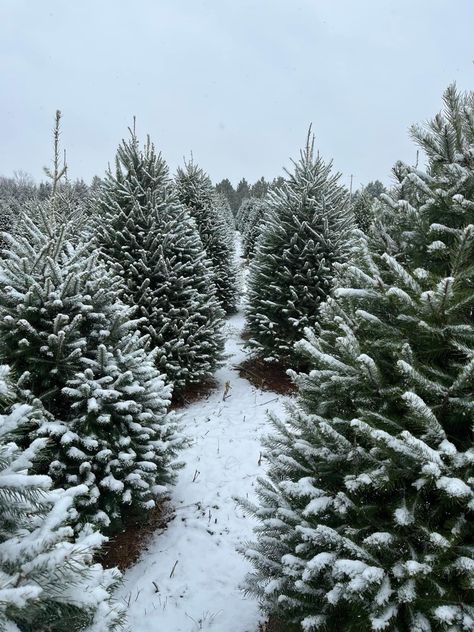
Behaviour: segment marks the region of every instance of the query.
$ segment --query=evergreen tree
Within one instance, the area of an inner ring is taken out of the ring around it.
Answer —
[[[237,298],[237,273],[233,233],[227,224],[218,206],[214,204],[212,185],[210,180],[206,173],[192,162],[185,163],[185,168],[179,168],[176,175],[176,190],[181,203],[187,208],[196,222],[203,245],[214,272],[214,279],[217,291],[217,296],[222,306],[227,313],[235,311]]]
[[[132,319],[133,308],[127,308],[118,298],[122,279],[112,275],[88,242],[82,242],[77,222],[67,217],[57,182],[64,172],[55,158],[52,170],[52,196],[44,203],[26,209],[20,219],[21,228],[17,237],[7,236],[8,248],[0,267],[3,283],[0,287],[0,351],[4,360],[12,366],[24,396],[32,401],[40,401],[47,418],[25,429],[23,443],[27,444],[39,436],[48,436],[48,460],[34,465],[40,473],[49,473],[57,486],[71,487],[83,481],[87,486],[87,493],[79,500],[81,521],[90,521],[106,527],[120,524],[120,518],[131,510],[151,508],[155,499],[163,496],[164,487],[173,477],[173,461],[177,448],[182,442],[173,419],[165,415],[171,394],[154,365],[156,352],[151,355],[146,348],[148,341],[135,333],[141,321]],[[54,138],[58,135],[59,116]]]
[[[238,209],[236,216],[236,226],[239,231],[243,234],[245,233],[249,219],[253,212],[254,207],[256,203],[256,199],[250,197],[245,199],[244,199]]]
[[[366,193],[374,199],[381,199],[381,196],[387,192],[387,191],[383,183],[378,180],[376,180],[368,183],[365,188]]]
[[[88,489],[83,486],[62,490],[51,491],[51,481],[48,477],[28,474],[28,469],[39,451],[44,450],[44,440],[38,439],[24,452],[10,439],[22,424],[27,424],[33,412],[29,406],[5,403],[12,398],[5,380],[7,372],[4,365],[0,370],[0,390],[2,401],[2,413],[0,417],[0,630],[11,632],[78,631],[102,632],[115,629],[120,625],[123,617],[122,607],[110,600],[110,594],[120,576],[116,569],[104,571],[99,564],[91,564],[92,556],[107,538],[85,529],[76,540],[70,524],[77,519],[73,501]]]
[[[268,182],[266,182],[262,176],[258,181],[254,183],[250,189],[250,193],[251,197],[260,198],[264,198],[268,192],[269,186]]]
[[[273,191],[280,188],[284,186],[285,180],[283,176],[279,176],[275,178],[274,178],[272,182],[269,187],[269,190]]]
[[[428,167],[425,173],[405,165],[402,189],[411,195],[385,198],[392,212],[402,217],[414,240],[398,241],[398,256],[370,249],[362,233],[354,246],[353,261],[340,267],[337,289],[321,310],[321,327],[315,331],[307,330],[307,339],[297,345],[310,361],[310,373],[294,376],[300,388],[298,403],[293,405],[285,422],[276,421],[276,434],[268,441],[269,477],[259,485],[260,506],[253,509],[262,522],[257,543],[250,545],[246,553],[256,567],[247,587],[261,598],[265,608],[311,632],[316,630],[442,632],[465,632],[474,629],[474,479],[473,475],[474,367],[474,94],[462,96],[451,86],[445,94],[445,110],[426,128],[414,128],[413,135],[427,154]]]
[[[89,490],[79,501],[81,518],[107,527],[119,526],[122,515],[138,508],[149,509],[163,494],[165,485],[173,479],[172,463],[178,446],[182,443],[174,421],[165,414],[170,401],[170,388],[165,386],[155,364],[155,355],[146,350],[147,342],[134,333],[139,322],[131,318],[131,311],[117,299],[120,283],[85,245],[72,245],[67,236],[72,227],[66,222],[53,230],[50,216],[43,207],[38,214],[44,221],[40,226],[27,217],[22,218],[21,236],[8,238],[10,247],[0,269],[5,283],[0,290],[0,331],[2,335],[2,356],[13,368],[26,397],[41,401],[50,418],[27,429],[26,442],[43,435],[50,439],[48,451],[49,464],[37,464],[42,472],[46,467],[56,486],[67,487],[84,482]]]
[[[137,333],[130,333],[130,322],[126,322],[120,327],[116,327],[117,343],[112,348],[101,345],[97,351],[96,358],[89,361],[84,371],[78,372],[62,391],[71,404],[71,421],[65,424],[43,424],[38,433],[59,438],[59,454],[50,466],[50,472],[57,484],[67,486],[84,482],[88,487],[88,494],[78,501],[78,508],[82,515],[115,531],[122,527],[124,515],[140,515],[151,509],[169,493],[168,485],[174,481],[174,471],[179,465],[173,460],[184,445],[184,439],[178,432],[176,419],[172,413],[167,414],[172,388],[164,386],[162,378],[155,366],[155,354],[146,352],[146,344]]]
[[[123,142],[117,152],[115,172],[109,171],[104,181],[98,204],[97,240],[102,251],[123,280],[124,288],[122,298],[128,305],[138,305],[138,315],[145,318],[142,331],[150,335],[152,346],[156,349],[156,366],[166,374],[176,393],[193,383],[198,383],[211,375],[220,361],[223,345],[221,330],[223,313],[217,301],[213,276],[194,222],[187,211],[180,203],[170,183],[167,165],[148,140],[142,152],[133,134],[129,142]]]
[[[235,189],[234,204],[235,210],[237,210],[245,199],[250,197],[251,195],[249,184],[245,178],[242,178],[238,184],[236,190]]]
[[[370,230],[374,219],[374,208],[375,206],[374,199],[368,192],[366,187],[355,193],[352,202],[352,209],[354,216],[355,223],[360,230],[367,234]]]
[[[268,210],[266,201],[258,198],[251,198],[248,201],[249,207],[245,224],[242,231],[242,237],[243,253],[245,257],[253,258],[255,254],[257,240],[265,228],[266,216]]]
[[[235,207],[235,191],[229,179],[225,178],[219,183],[215,185],[215,189],[217,193],[222,194],[226,197],[233,212],[234,216],[237,210]]]
[[[40,399],[47,410],[57,418],[61,418],[67,411],[68,406],[62,397],[62,389],[78,370],[83,368],[83,358],[94,352],[109,337],[112,321],[122,313],[123,306],[118,300],[119,279],[110,276],[104,265],[99,264],[96,254],[91,254],[88,244],[71,242],[71,237],[76,239],[77,224],[62,220],[48,201],[34,208],[28,207],[19,219],[21,226],[16,237],[6,235],[7,247],[0,268],[3,281],[0,287],[0,316],[1,352],[4,361],[8,362],[18,377],[22,388],[30,390],[34,398]]]
[[[231,230],[228,236],[233,238],[232,230],[235,230],[235,218],[230,205],[228,199],[224,194],[220,193],[213,193],[213,199],[212,204],[216,209],[217,213],[223,216],[228,226]]]
[[[295,360],[293,343],[301,338],[306,327],[314,326],[317,322],[320,303],[324,301],[332,286],[334,264],[344,258],[352,228],[352,220],[349,212],[347,191],[339,184],[339,174],[332,174],[331,164],[326,165],[319,155],[315,157],[313,151],[313,142],[308,134],[308,142],[298,161],[294,163],[294,174],[288,173],[288,178],[283,187],[269,194],[268,203],[269,209],[264,230],[259,240],[259,247],[250,269],[249,288],[248,326],[251,336],[249,347],[268,360],[277,360],[284,364]]]

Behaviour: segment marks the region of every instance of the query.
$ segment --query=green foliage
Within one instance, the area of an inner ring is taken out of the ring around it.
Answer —
[[[210,179],[205,172],[192,162],[185,163],[185,168],[179,168],[176,175],[176,190],[181,203],[186,207],[196,223],[200,237],[208,258],[212,265],[218,298],[224,310],[228,313],[235,311],[237,298],[237,273],[233,237],[233,233],[222,213],[221,206],[216,204]]]
[[[236,188],[235,193],[234,201],[235,209],[236,210],[240,207],[243,201],[251,196],[251,192],[250,187],[246,179],[242,178],[239,182]]]
[[[9,248],[0,268],[4,282],[0,289],[0,326],[2,359],[11,365],[23,396],[33,402],[40,401],[46,416],[24,428],[22,445],[29,445],[37,436],[49,438],[48,449],[35,465],[36,471],[50,474],[56,486],[71,487],[84,482],[87,490],[77,502],[80,509],[80,520],[116,529],[124,513],[137,508],[148,510],[165,492],[165,485],[172,480],[172,460],[181,441],[175,423],[165,414],[171,395],[154,364],[156,358],[146,350],[147,341],[134,333],[140,322],[131,318],[132,311],[119,300],[120,278],[113,276],[87,243],[72,243],[78,224],[62,219],[60,197],[38,206],[35,221],[24,214],[17,238],[7,237]]]
[[[266,609],[310,632],[317,630],[443,632],[466,632],[474,628],[474,514],[473,427],[474,357],[474,95],[461,96],[452,86],[445,94],[445,110],[426,128],[414,128],[415,138],[427,154],[428,166],[426,173],[404,166],[399,189],[385,199],[386,215],[393,214],[395,256],[379,250],[377,240],[370,249],[362,232],[354,244],[351,261],[338,267],[337,289],[321,309],[319,328],[306,332],[306,339],[297,346],[309,363],[310,372],[294,375],[300,393],[285,422],[275,420],[276,432],[268,441],[269,478],[259,483],[260,506],[251,508],[261,521],[257,540],[245,552],[256,568],[247,585],[262,601]]]
[[[374,220],[374,207],[375,209],[374,199],[367,191],[364,187],[361,191],[357,191],[352,200],[352,209],[356,226],[366,234],[368,234]]]
[[[68,196],[61,191],[60,180],[67,168],[59,165],[59,113],[57,113],[54,137],[54,157],[52,169],[46,171],[52,180],[51,195],[46,201],[22,208],[17,236],[6,235],[7,249],[0,267],[3,282],[0,288],[0,327],[2,359],[10,364],[18,381],[18,387],[24,398],[42,407],[45,416],[34,420],[22,429],[21,445],[28,446],[39,437],[48,437],[48,448],[34,467],[38,472],[51,474],[56,486],[71,487],[83,482],[86,486],[77,504],[81,511],[77,517],[82,523],[90,521],[105,527],[118,520],[127,508],[149,509],[155,498],[163,496],[164,485],[172,479],[172,460],[179,440],[174,423],[165,414],[171,395],[154,366],[154,358],[146,350],[147,342],[133,332],[140,323],[131,319],[132,309],[125,306],[118,298],[122,279],[112,275],[83,235],[83,216],[75,210],[71,213]]]
[[[131,140],[120,145],[117,154],[115,172],[109,171],[104,181],[98,203],[97,239],[102,252],[122,279],[124,288],[121,295],[126,304],[138,307],[138,315],[146,319],[141,326],[142,332],[150,335],[152,345],[156,350],[156,363],[158,368],[165,373],[177,392],[210,376],[220,361],[223,345],[221,330],[223,313],[217,301],[213,275],[195,224],[188,211],[180,204],[169,178],[167,165],[148,140],[143,150],[139,148],[137,139],[133,134]]]
[[[44,447],[44,441],[39,439],[22,452],[10,438],[19,426],[30,423],[28,419],[34,413],[29,406],[7,403],[12,397],[5,380],[7,374],[6,367],[1,367],[0,390],[3,399],[0,417],[0,630],[11,632],[57,632],[89,630],[97,632],[117,629],[123,618],[123,608],[111,601],[110,593],[116,585],[120,576],[116,569],[104,571],[100,565],[91,563],[93,553],[103,544],[104,537],[86,530],[76,539],[70,524],[76,522],[77,514],[72,504],[88,489],[82,486],[64,490],[50,491],[51,481],[48,477],[28,474],[31,462]]]
[[[331,164],[326,165],[319,155],[314,156],[313,143],[308,135],[308,143],[284,185],[268,195],[268,212],[264,230],[259,240],[259,247],[251,266],[249,284],[248,326],[251,336],[249,347],[266,358],[284,363],[296,361],[293,346],[302,336],[305,328],[317,324],[320,303],[324,301],[332,286],[334,264],[344,258],[352,227],[352,221],[348,206],[348,196],[346,191],[339,183],[339,174],[332,174]]]
[[[224,194],[220,193],[213,193],[212,204],[216,210],[217,214],[222,216],[225,220],[230,231],[227,231],[229,235],[229,238],[233,239],[233,235],[232,232],[235,228],[235,219],[228,198]]]
[[[88,244],[74,244],[69,237],[75,237],[77,224],[65,221],[47,203],[35,206],[35,218],[31,217],[31,209],[27,209],[21,216],[21,227],[16,237],[6,236],[8,246],[1,264],[2,283],[0,289],[0,327],[2,359],[10,364],[23,388],[31,391],[33,397],[40,399],[47,410],[56,417],[61,418],[66,414],[68,407],[61,395],[61,390],[82,366],[83,359],[109,337],[111,323],[122,307],[117,301],[118,279],[110,276],[107,270],[90,251]]]
[[[244,207],[241,219],[241,224],[243,252],[244,256],[249,258],[253,258],[255,254],[257,241],[259,237],[265,228],[266,218],[268,211],[268,206],[265,200],[257,198],[250,198],[243,203],[241,208]]]

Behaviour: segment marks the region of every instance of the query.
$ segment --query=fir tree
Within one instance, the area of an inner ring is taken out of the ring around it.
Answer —
[[[176,180],[176,190],[181,203],[185,205],[196,222],[203,245],[214,272],[214,277],[218,298],[224,310],[228,313],[235,311],[237,296],[237,272],[233,237],[233,233],[227,224],[219,207],[214,204],[212,184],[206,173],[191,161],[177,171]]]
[[[352,209],[354,216],[355,223],[360,230],[367,234],[368,234],[374,220],[375,210],[375,202],[373,197],[368,192],[366,187],[355,193],[352,202]]]
[[[238,209],[236,216],[236,227],[241,233],[245,232],[249,218],[252,213],[255,203],[255,198],[249,198],[244,199]]]
[[[2,356],[13,368],[26,398],[40,401],[51,418],[27,430],[27,437],[47,436],[50,440],[48,473],[57,485],[68,487],[82,482],[88,485],[88,493],[80,500],[81,518],[108,527],[119,526],[122,514],[137,508],[148,509],[163,495],[164,486],[173,479],[172,464],[180,439],[175,422],[165,414],[172,393],[155,366],[155,354],[146,351],[147,341],[134,333],[140,322],[132,319],[132,311],[117,299],[120,283],[84,244],[74,246],[67,238],[71,225],[64,221],[61,229],[52,231],[49,217],[44,208],[39,214],[45,222],[39,226],[26,217],[22,219],[21,237],[7,239],[10,247],[0,268],[5,282],[0,291],[0,331],[2,335]]]
[[[352,228],[352,220],[349,212],[347,191],[339,184],[339,174],[333,174],[331,164],[325,164],[318,154],[315,158],[313,148],[314,141],[308,134],[308,142],[298,161],[294,163],[294,174],[288,173],[288,178],[283,187],[269,194],[266,224],[259,241],[259,247],[250,269],[249,286],[248,328],[251,336],[249,347],[268,360],[277,360],[284,364],[294,360],[293,343],[301,338],[305,328],[317,324],[319,306],[326,298],[332,286],[334,264],[344,258]]]
[[[250,189],[250,193],[251,197],[254,197],[263,199],[268,192],[269,187],[269,183],[265,179],[263,176],[258,181],[254,183]]]
[[[238,208],[235,208],[235,191],[229,179],[225,178],[221,182],[216,184],[215,187],[216,192],[225,196],[226,197],[233,213],[235,217],[235,214]]]
[[[220,193],[213,193],[213,199],[212,204],[216,210],[225,220],[227,224],[231,231],[226,231],[229,233],[229,237],[232,238],[233,237],[232,232],[235,228],[235,218],[233,213],[229,202],[227,198],[224,194]]]
[[[173,385],[175,393],[180,392],[191,383],[197,383],[211,376],[220,361],[223,345],[221,330],[223,313],[217,301],[213,276],[194,222],[187,211],[180,203],[170,184],[167,165],[149,141],[141,152],[134,134],[130,140],[122,143],[117,152],[115,172],[109,171],[104,181],[98,203],[97,240],[103,253],[123,280],[124,288],[122,298],[128,305],[138,305],[138,315],[145,318],[142,331],[150,335],[152,345],[156,350],[156,364]]]
[[[2,402],[2,413],[0,417],[0,629],[10,632],[65,631],[78,631],[102,632],[115,629],[121,624],[123,612],[121,607],[111,601],[110,594],[120,576],[116,569],[104,571],[99,564],[91,564],[92,556],[107,538],[85,529],[76,540],[70,524],[77,518],[74,502],[87,488],[83,486],[62,490],[51,491],[51,480],[45,476],[32,475],[27,472],[31,462],[44,447],[44,440],[38,439],[22,452],[11,438],[21,425],[28,424],[30,415],[38,416],[28,405],[6,404],[12,397],[5,380],[8,371],[4,365],[0,370],[0,390]]]
[[[249,208],[245,225],[242,230],[242,243],[244,256],[248,258],[253,258],[255,254],[257,240],[263,231],[264,230],[268,208],[265,200],[254,198],[250,198],[248,201]]]
[[[130,332],[130,322],[125,321],[120,327],[116,327],[116,345],[108,348],[102,344],[97,351],[96,358],[88,361],[85,370],[77,373],[63,390],[71,406],[71,420],[61,426],[57,423],[41,425],[40,434],[59,438],[58,458],[50,464],[50,472],[58,485],[86,483],[89,492],[78,502],[78,508],[82,515],[114,531],[122,526],[124,514],[138,516],[153,508],[157,502],[168,496],[168,485],[174,481],[174,471],[179,465],[173,460],[185,443],[178,431],[176,417],[166,411],[170,403],[171,387],[165,387],[161,376],[155,366],[155,354],[146,352],[146,343],[137,333]]]
[[[238,184],[235,191],[234,199],[235,209],[237,210],[245,199],[250,197],[251,193],[249,185],[246,179],[242,178]]]
[[[170,392],[154,365],[156,352],[150,354],[147,349],[148,341],[135,333],[142,321],[132,319],[134,308],[126,307],[118,298],[122,279],[112,275],[88,242],[82,242],[75,222],[63,216],[63,200],[54,181],[62,173],[54,161],[53,196],[44,203],[36,206],[33,218],[23,212],[17,237],[7,236],[8,248],[0,267],[3,283],[0,288],[0,349],[3,359],[12,366],[25,399],[41,402],[47,417],[24,430],[23,445],[40,436],[49,438],[47,454],[50,460],[35,464],[39,472],[50,474],[56,486],[69,487],[85,482],[88,491],[78,502],[81,508],[81,521],[90,521],[105,527],[118,526],[123,515],[131,510],[151,508],[155,499],[163,496],[164,486],[173,479],[173,461],[177,448],[182,442],[172,417],[167,416],[166,409],[170,402]]]
[[[269,477],[259,485],[260,506],[253,509],[262,522],[257,543],[248,546],[247,555],[256,567],[247,587],[261,598],[265,608],[311,632],[316,630],[442,632],[466,632],[474,628],[474,479],[473,475],[474,309],[474,95],[461,96],[452,86],[445,94],[445,110],[426,128],[414,128],[413,135],[427,154],[428,167],[425,173],[406,166],[397,196],[385,200],[413,240],[399,240],[396,233],[397,256],[369,248],[362,232],[354,246],[353,261],[340,267],[337,289],[321,310],[321,326],[315,331],[307,330],[307,339],[297,346],[310,362],[311,372],[294,376],[300,388],[298,403],[292,406],[285,422],[275,420],[276,432],[268,441]],[[404,190],[410,193],[405,199],[399,193]]]

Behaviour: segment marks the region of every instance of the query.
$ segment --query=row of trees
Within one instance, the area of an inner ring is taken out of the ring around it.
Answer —
[[[215,185],[216,191],[226,197],[235,216],[242,203],[248,198],[253,197],[261,199],[265,197],[269,191],[274,189],[283,183],[283,177],[277,177],[271,182],[262,177],[253,184],[251,186],[246,179],[242,178],[235,189],[227,177]]]
[[[461,95],[452,85],[444,94],[444,110],[425,127],[415,126],[411,133],[426,156],[426,170],[399,163],[393,169],[394,187],[377,202],[377,214],[363,231],[357,228],[348,195],[329,165],[314,155],[311,140],[282,187],[268,198],[268,219],[251,265],[248,315],[252,349],[268,359],[305,367],[305,371],[291,373],[300,391],[284,420],[274,418],[274,433],[267,439],[268,477],[258,481],[258,504],[245,504],[260,522],[256,540],[243,550],[255,569],[247,581],[247,590],[256,595],[268,612],[304,631],[408,630],[415,632],[474,630],[474,472],[473,467],[474,373],[474,94]]]
[[[179,465],[178,454],[185,445],[175,414],[168,412],[172,395],[180,395],[192,384],[209,378],[221,361],[223,347],[222,326],[225,313],[235,309],[237,282],[228,208],[215,193],[206,174],[194,164],[187,164],[172,181],[166,164],[149,140],[141,149],[135,134],[118,148],[114,170],[109,170],[94,196],[87,195],[87,203],[78,203],[64,177],[67,169],[59,161],[59,112],[55,132],[55,151],[48,197],[22,201],[14,231],[3,234],[6,245],[0,264],[0,352],[12,385],[5,387],[0,428],[0,628],[26,630],[110,630],[120,623],[122,611],[109,597],[119,574],[92,564],[93,554],[107,535],[121,529],[130,518],[138,519],[166,497]]]

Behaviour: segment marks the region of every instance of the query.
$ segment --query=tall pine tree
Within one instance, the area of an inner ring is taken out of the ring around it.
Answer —
[[[0,272],[3,282],[0,287],[0,350],[3,360],[9,363],[17,378],[23,396],[33,402],[39,401],[45,412],[45,418],[24,429],[23,445],[40,436],[49,438],[47,458],[35,465],[41,473],[49,473],[57,486],[71,487],[85,482],[88,492],[81,497],[81,521],[90,521],[105,527],[119,525],[124,514],[139,508],[146,510],[163,495],[164,486],[173,479],[173,463],[177,448],[182,442],[174,420],[165,413],[171,395],[155,365],[155,356],[147,350],[148,340],[135,333],[140,322],[132,318],[133,308],[127,307],[117,298],[122,284],[120,278],[112,275],[87,241],[83,242],[79,230],[81,220],[69,219],[57,186],[62,173],[54,160],[52,196],[43,203],[25,209],[21,216],[18,236],[6,236],[8,247],[0,264]]]
[[[137,138],[133,133],[129,142],[123,141],[117,152],[115,171],[109,171],[103,183],[98,202],[97,241],[103,253],[123,280],[122,298],[127,304],[138,306],[138,315],[145,318],[142,331],[150,335],[152,344],[156,351],[156,366],[166,374],[177,393],[191,384],[200,382],[210,377],[220,361],[223,345],[221,332],[223,312],[217,301],[213,275],[195,224],[188,212],[180,203],[170,183],[167,165],[148,140],[144,148],[140,150]]]
[[[256,567],[247,587],[260,597],[266,609],[310,632],[317,630],[443,632],[465,632],[474,629],[474,472],[473,467],[474,383],[474,95],[461,96],[452,86],[445,94],[445,110],[425,128],[413,128],[414,137],[427,154],[428,169],[424,172],[398,164],[397,173],[405,173],[396,197],[387,198],[388,211],[397,215],[404,230],[394,234],[395,255],[369,247],[362,233],[354,246],[353,261],[340,267],[337,289],[321,310],[321,326],[297,346],[309,361],[311,372],[294,376],[300,388],[298,403],[292,406],[285,422],[275,420],[275,434],[268,440],[269,478],[259,483],[260,506],[252,508],[261,521],[257,541],[245,551]]]
[[[253,258],[255,254],[257,241],[259,237],[262,233],[265,227],[266,219],[268,208],[266,201],[264,199],[254,198],[250,198],[248,201],[248,210],[245,222],[241,229],[242,233],[242,244],[244,257]]]
[[[288,178],[280,189],[270,193],[268,197],[268,211],[265,227],[259,241],[259,247],[250,269],[249,286],[248,327],[251,338],[248,346],[259,355],[269,360],[276,360],[285,365],[295,361],[294,343],[302,337],[305,328],[314,326],[318,320],[319,307],[332,288],[334,264],[344,258],[350,238],[352,221],[348,205],[348,196],[344,187],[339,184],[340,175],[332,173],[332,164],[325,164],[319,155],[314,156],[314,141],[309,133],[306,147],[301,153],[299,161],[294,163],[294,173],[287,172]]]
[[[233,232],[223,216],[220,205],[216,205],[211,182],[206,173],[191,161],[185,164],[185,168],[178,168],[176,176],[176,188],[179,199],[186,207],[196,222],[203,245],[213,269],[218,298],[225,311],[229,313],[235,310],[237,298],[237,272],[233,236]]]

